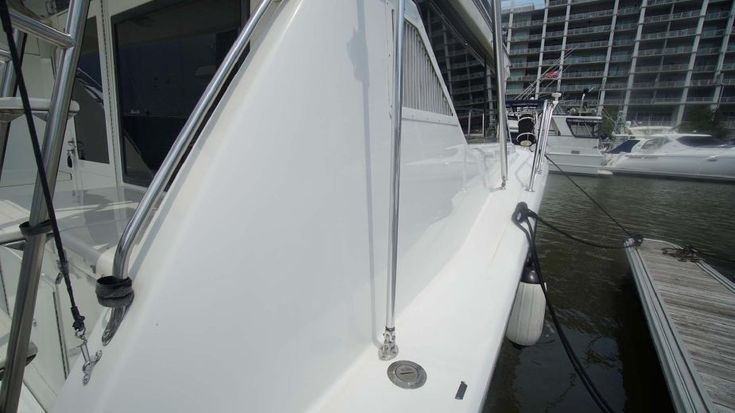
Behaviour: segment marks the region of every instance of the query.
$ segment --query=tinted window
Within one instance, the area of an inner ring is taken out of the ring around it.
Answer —
[[[661,147],[666,143],[669,141],[665,138],[653,138],[644,143],[641,148],[642,151],[650,151],[655,150]]]
[[[142,6],[113,19],[122,146],[124,181],[146,186],[160,165],[205,88],[235,39],[240,22],[240,0],[190,0],[176,2],[164,1],[154,2],[154,9],[149,5]]]
[[[711,136],[683,136],[677,139],[682,144],[693,147],[712,147],[721,146],[725,144],[725,142]]]
[[[583,138],[599,138],[599,132],[600,122],[596,121],[581,119],[569,118],[565,120],[571,131],[573,136]]]
[[[102,88],[99,48],[96,22],[96,18],[90,18],[86,24],[72,97],[80,106],[80,112],[74,116],[78,159],[102,163],[109,163],[108,149]]]

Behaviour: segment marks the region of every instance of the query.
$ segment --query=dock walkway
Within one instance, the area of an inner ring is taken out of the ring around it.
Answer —
[[[680,247],[664,241],[645,239],[639,247],[625,249],[628,257],[661,366],[676,410],[680,412],[735,412],[735,285],[703,261],[681,261],[676,257],[662,253],[665,248],[676,249]]]

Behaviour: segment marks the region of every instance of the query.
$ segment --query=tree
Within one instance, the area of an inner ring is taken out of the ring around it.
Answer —
[[[616,130],[617,124],[618,114],[618,110],[616,106],[611,108],[604,108],[602,112],[602,123],[600,127],[600,136],[606,136],[611,137]]]
[[[707,106],[703,106],[698,108],[693,109],[687,113],[685,121],[679,128],[682,132],[702,133],[709,134],[716,138],[727,139],[729,131],[723,124],[723,113],[719,110],[712,110]]]

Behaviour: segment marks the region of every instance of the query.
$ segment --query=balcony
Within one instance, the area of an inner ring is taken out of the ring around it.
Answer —
[[[682,88],[686,85],[684,81],[658,81],[660,82],[655,82],[637,83],[633,85],[633,89],[655,89],[678,88]]]
[[[657,72],[686,71],[688,70],[688,64],[676,64],[674,65],[657,65],[643,66],[639,66],[635,68],[635,73],[653,73]]]
[[[625,24],[616,24],[615,29],[615,31],[619,31],[632,30],[637,29],[638,25],[637,23],[627,23]]]
[[[581,92],[585,89],[588,89],[597,88],[601,85],[597,84],[570,84],[572,85],[566,84],[562,84],[561,89],[562,92]]]
[[[591,34],[594,33],[603,33],[608,32],[612,29],[610,25],[604,25],[602,26],[597,26],[581,28],[574,29],[570,29],[567,31],[567,35]]]
[[[527,49],[511,49],[510,51],[510,55],[522,55],[533,54],[537,54],[541,51],[540,50],[539,48],[531,48]]]
[[[688,54],[692,52],[692,47],[678,47],[676,48],[650,49],[642,50],[638,50],[638,56],[646,56],[669,55],[684,54]]]
[[[715,38],[720,37],[725,35],[726,31],[723,29],[716,29],[718,30],[713,30],[703,31],[701,37],[704,38]]]
[[[609,82],[611,83],[606,83],[603,88],[603,90],[619,90],[626,89],[627,87],[627,82]]]
[[[718,55],[720,52],[720,48],[703,48],[697,50],[697,55]],[[728,51],[735,51],[735,47],[730,50],[731,48],[728,48]]]
[[[567,44],[567,50],[585,49],[598,48],[607,48],[608,44],[608,41],[594,41],[596,42],[573,43]]]
[[[705,15],[705,20],[709,21],[721,19],[725,19],[729,18],[730,14],[728,11],[722,11],[718,12],[712,12]]]
[[[624,100],[622,99],[605,99],[604,101],[604,105],[622,105],[624,102]]]
[[[613,43],[613,47],[617,47],[630,46],[634,45],[635,41],[632,39],[624,39],[622,40],[615,40]]]
[[[688,0],[649,0],[647,4],[647,7],[655,6],[660,5],[665,5],[687,1]]]
[[[706,86],[716,86],[719,82],[716,81],[712,79],[699,79],[697,80],[691,80],[691,86],[697,87]]]
[[[695,66],[693,69],[694,72],[712,72],[716,69],[715,65],[697,65],[699,66]]]
[[[686,29],[665,32],[649,33],[641,35],[641,40],[653,40],[671,38],[681,37],[692,36],[696,34],[696,28]]]
[[[701,15],[699,10],[693,10],[691,11],[683,12],[671,14],[667,14],[655,16],[646,17],[644,20],[645,23],[666,22],[669,21],[681,20],[693,18],[697,18]]]
[[[681,98],[675,98],[671,97],[671,98],[662,97],[660,98],[646,98],[630,99],[629,104],[632,105],[640,105],[661,104],[673,104],[681,102]]]
[[[577,72],[565,72],[561,74],[563,79],[586,78],[599,78],[603,77],[604,73],[603,71],[581,71]]]

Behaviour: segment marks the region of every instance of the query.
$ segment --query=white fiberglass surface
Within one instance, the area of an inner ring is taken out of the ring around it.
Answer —
[[[56,411],[303,411],[316,404],[365,352],[374,352],[384,321],[390,138],[392,9],[382,1],[290,0],[277,3],[279,9],[261,44],[256,45],[219,105],[171,187],[131,266],[137,296],[121,327],[105,351],[88,386],[82,386],[79,366],[74,367]],[[485,255],[485,245],[464,246],[492,191],[483,175],[497,166],[479,151],[469,150],[455,117],[431,118],[407,111],[404,117],[399,265],[398,313],[407,312],[416,298],[459,253]],[[496,218],[507,225],[508,215],[501,218],[486,216],[484,230],[493,230]],[[92,349],[99,347],[100,323],[91,338]],[[413,2],[407,2],[409,20],[418,18]],[[518,279],[505,277],[503,283],[514,286]],[[511,171],[527,180],[528,171]],[[514,289],[503,299],[512,304]]]

